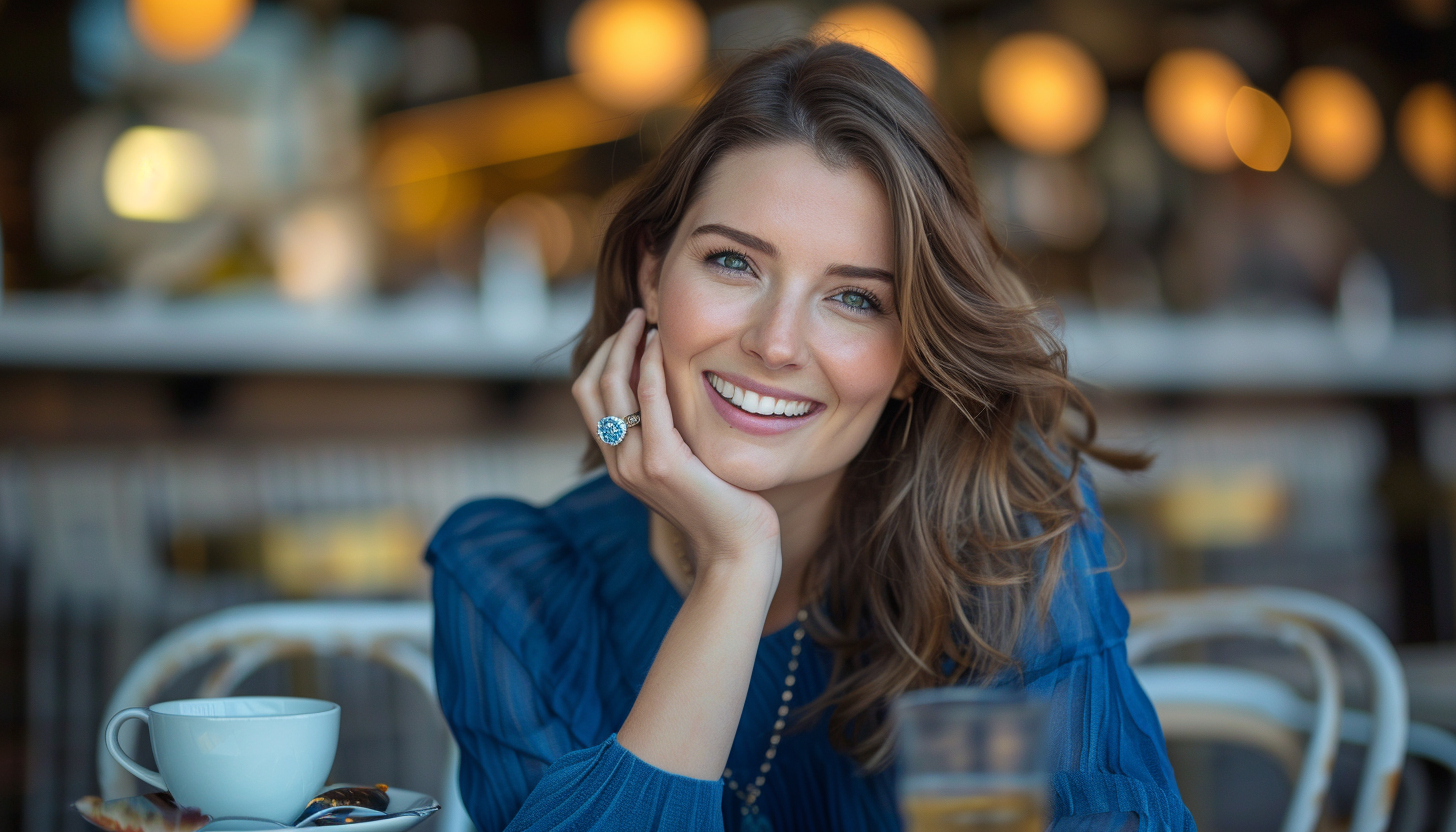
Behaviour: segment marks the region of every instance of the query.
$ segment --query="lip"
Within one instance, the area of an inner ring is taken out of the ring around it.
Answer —
[[[808,413],[798,417],[768,416],[747,413],[724,399],[711,384],[705,371],[700,376],[704,389],[717,412],[731,427],[749,434],[764,436],[781,434],[806,425],[825,409],[822,403],[804,398],[793,393],[755,384],[742,384],[744,388],[798,401],[812,401],[813,405]],[[738,387],[740,378],[714,370],[714,374]]]

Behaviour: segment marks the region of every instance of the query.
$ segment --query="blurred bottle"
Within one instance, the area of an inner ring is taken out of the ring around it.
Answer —
[[[487,224],[480,277],[481,320],[493,339],[503,342],[530,341],[539,338],[547,323],[549,304],[546,273],[541,244],[531,224],[513,216],[499,217]]]
[[[1342,338],[1352,354],[1359,360],[1372,360],[1382,353],[1389,343],[1394,327],[1393,294],[1389,275],[1380,260],[1368,250],[1361,250],[1352,256],[1341,271],[1338,288],[1337,322]]]

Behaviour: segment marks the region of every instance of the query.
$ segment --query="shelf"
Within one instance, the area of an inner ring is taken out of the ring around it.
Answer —
[[[0,308],[0,366],[39,368],[215,373],[268,373],[419,374],[509,379],[564,378],[569,372],[569,349],[556,349],[573,341],[590,310],[590,294],[579,292],[555,298],[544,329],[532,338],[503,338],[483,321],[473,296],[449,296],[374,303],[336,309],[309,309],[268,297],[169,301],[117,298],[101,299],[23,294],[8,294]]]
[[[268,297],[169,301],[10,293],[0,308],[0,366],[42,368],[164,372],[417,374],[515,379],[565,379],[569,371],[569,350],[552,351],[572,340],[589,314],[590,292],[581,289],[555,296],[545,329],[532,338],[502,338],[483,322],[473,298],[465,295],[376,302],[332,311],[309,310]],[[1186,317],[1068,313],[1063,331],[1073,375],[1086,383],[1110,389],[1153,392],[1236,391],[1314,393],[1321,392],[1435,394],[1456,391],[1456,320],[1401,321],[1380,350],[1364,354],[1352,349],[1334,322],[1319,317]]]
[[[1320,317],[1193,317],[1068,314],[1063,334],[1072,375],[1086,382],[1111,389],[1159,392],[1236,391],[1284,393],[1342,392],[1384,394],[1432,394],[1456,391],[1456,320],[1400,321],[1377,351],[1356,351],[1334,321]]]

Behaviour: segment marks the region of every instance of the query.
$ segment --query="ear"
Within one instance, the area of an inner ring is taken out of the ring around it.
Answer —
[[[639,266],[636,278],[638,291],[646,317],[646,321],[650,326],[658,323],[660,309],[658,285],[660,280],[662,259],[648,251],[644,251]]]
[[[906,368],[890,394],[892,399],[903,401],[912,395],[920,382],[920,377],[915,371]]]

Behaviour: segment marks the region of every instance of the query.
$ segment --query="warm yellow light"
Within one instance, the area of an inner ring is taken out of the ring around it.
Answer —
[[[1397,145],[1404,161],[1419,181],[1436,194],[1448,198],[1456,196],[1456,96],[1444,83],[1432,81],[1419,85],[1408,93],[1399,108],[1395,125]]]
[[[1030,33],[1008,37],[992,49],[983,66],[980,81],[981,101],[990,125],[1008,142],[1030,152],[1049,155],[1067,154],[1086,143],[1098,130],[1106,113],[1106,86],[1100,71],[1087,52],[1063,36],[1041,33]]]
[[[926,32],[912,17],[895,7],[880,3],[856,3],[833,9],[820,18],[813,31],[813,37],[822,40],[836,40],[856,45],[884,59],[927,93],[933,91],[936,79],[936,58],[933,46]]]
[[[1318,178],[1335,185],[1349,185],[1365,177],[1378,161],[1384,143],[1384,128],[1378,104],[1369,89],[1350,72],[1332,67],[1308,67],[1297,72],[1286,84],[1282,96],[1292,126],[1294,154],[1301,165]]]
[[[1247,77],[1235,63],[1220,53],[1204,49],[1185,49],[1168,53],[1158,60],[1150,70],[1145,90],[1146,107],[1151,126],[1162,144],[1174,157],[1192,168],[1206,172],[1226,171],[1236,165],[1238,160],[1229,142],[1227,119],[1230,104],[1238,90],[1247,84]]]
[[[191,63],[205,60],[223,49],[241,29],[251,15],[253,0],[127,0],[128,20],[138,40],[151,52],[162,59],[178,63]]]
[[[1277,102],[1271,96],[1246,85],[1237,92],[1230,103],[1226,118],[1226,130],[1230,146],[1239,159],[1250,168],[1266,172],[1278,170],[1288,153],[1291,141],[1290,122]]]
[[[567,48],[569,62],[587,91],[604,103],[627,112],[664,105],[686,92],[698,77],[707,53],[708,36],[706,20],[701,9],[690,0],[588,0],[577,10],[569,26]]]
[[[116,215],[130,219],[164,222],[184,221],[196,215],[211,197],[214,183],[214,163],[211,151],[202,137],[190,131],[150,126],[133,127],[121,135],[109,151],[104,170],[104,191],[108,205]]]

